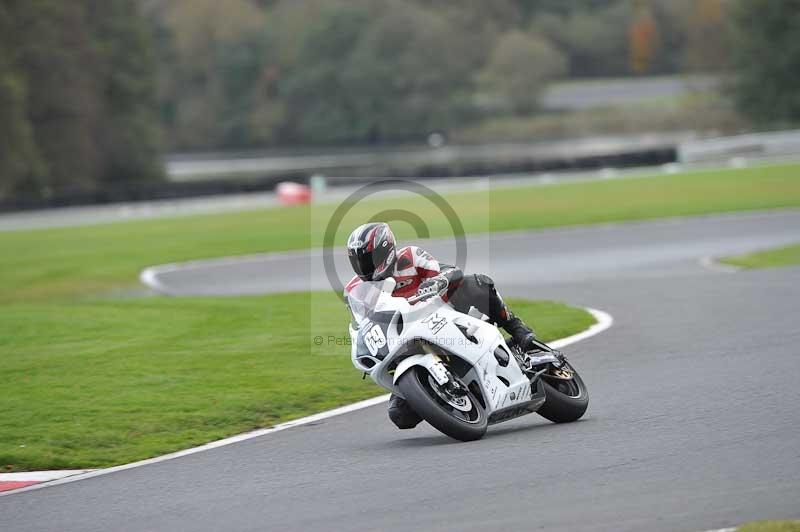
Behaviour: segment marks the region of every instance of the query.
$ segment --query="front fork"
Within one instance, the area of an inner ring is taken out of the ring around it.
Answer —
[[[426,347],[424,355],[414,355],[403,360],[397,367],[394,373],[393,382],[396,384],[401,375],[406,371],[417,365],[423,366],[441,388],[454,396],[462,396],[467,395],[468,391],[460,379],[453,375],[445,364],[441,357],[432,349]]]
[[[456,397],[462,397],[467,395],[468,391],[461,381],[451,373],[439,355],[434,353],[429,353],[436,361],[429,369],[429,371],[437,382],[446,392],[451,394]]]

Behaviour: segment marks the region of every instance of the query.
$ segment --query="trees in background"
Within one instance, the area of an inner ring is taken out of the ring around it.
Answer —
[[[162,141],[159,120],[156,87],[156,62],[150,32],[134,3],[127,0],[84,0],[86,7],[85,15],[90,31],[89,38],[94,51],[93,64],[88,68],[96,94],[89,96],[96,99],[99,110],[97,127],[91,134],[96,141],[102,162],[98,175],[100,183],[123,183],[158,180],[163,177],[161,154]]]
[[[499,38],[487,63],[480,75],[481,84],[485,89],[503,96],[516,114],[522,115],[531,113],[537,108],[540,96],[548,82],[563,76],[567,69],[567,60],[564,54],[543,38],[517,30],[506,33]]]
[[[55,0],[5,0],[0,7],[0,152],[0,199],[16,196],[45,197],[58,193],[91,191],[109,182],[157,179],[161,177],[161,168],[155,94],[154,64],[149,45],[149,34],[133,4],[124,0],[86,0],[70,2]]]
[[[159,149],[162,137],[177,150],[236,149],[286,144],[395,141],[422,137],[434,130],[454,128],[498,111],[524,115],[536,112],[539,96],[550,81],[563,77],[645,75],[691,71],[725,71],[733,49],[737,71],[736,101],[752,115],[767,120],[797,117],[798,0],[504,0],[225,0],[3,0],[0,9],[0,197],[16,194],[45,196],[57,190],[89,191],[103,184],[160,178]],[[733,41],[726,41],[732,4],[737,27]]]
[[[273,140],[262,135],[252,117],[256,113],[263,117],[262,101],[258,97],[270,58],[267,43],[265,11],[249,0],[225,0],[157,1],[145,3],[145,13],[153,31],[157,45],[159,90],[163,123],[167,137],[173,145],[226,147]]]
[[[800,120],[800,37],[800,0],[739,0],[733,12],[734,27],[731,39],[735,78],[732,84],[732,92],[740,110],[759,123],[786,124]]]
[[[631,22],[629,32],[629,47],[630,67],[634,73],[644,73],[649,71],[652,67],[653,61],[658,51],[660,37],[658,31],[656,22],[650,10],[647,6],[640,6],[637,13]]]
[[[143,3],[158,44],[159,96],[164,124],[171,149],[194,150],[261,147],[280,144],[396,141],[423,137],[432,130],[461,126],[490,112],[532,113],[536,111],[539,95],[549,82],[560,77],[624,76],[675,73],[689,69],[705,71],[721,70],[727,49],[723,44],[727,0],[588,0],[577,2],[554,0],[281,0],[138,0]]]
[[[685,70],[708,72],[725,69],[729,66],[728,17],[726,0],[694,0],[690,8],[685,10],[686,16],[685,22],[686,42],[683,57]]]
[[[467,45],[462,34],[441,38],[451,30],[446,20],[411,4],[404,4],[394,9],[377,9],[374,1],[372,6],[341,9],[323,9],[302,35],[296,64],[286,66],[285,75],[278,83],[279,95],[285,102],[288,121],[284,132],[291,141],[334,142],[349,139],[370,142],[411,137],[456,124],[460,119],[459,106],[464,107],[470,91],[473,66],[468,55],[461,53]]]
[[[604,77],[627,75],[631,74],[629,63],[629,29],[632,23],[632,12],[631,3],[627,1],[599,1],[588,3],[574,3],[561,2],[558,7],[543,8],[532,15],[529,31],[543,36],[565,53],[569,60],[569,75],[575,77],[605,76]]]
[[[168,138],[173,149],[245,148],[279,144],[394,141],[422,137],[433,130],[455,127],[480,117],[481,107],[475,105],[477,95],[505,101],[502,107],[521,114],[532,112],[546,82],[571,72],[586,75],[615,75],[629,73],[627,28],[631,18],[627,0],[593,0],[568,7],[562,1],[482,0],[274,0],[189,1],[143,0],[158,44],[161,110]]]
[[[286,144],[395,141],[422,138],[434,130],[454,128],[496,113],[532,114],[547,83],[562,77],[647,75],[682,72],[736,72],[733,94],[740,108],[762,123],[800,119],[800,0],[492,0],[128,0],[4,0],[0,4],[0,199],[16,195],[42,197],[61,192],[89,192],[110,184],[160,179],[160,141],[177,150],[244,149]]]
[[[150,0],[146,10],[158,41],[161,109],[171,145],[181,149],[199,149],[262,146],[266,144],[360,142],[403,139],[457,123],[469,113],[473,74],[485,58],[487,45],[479,35],[490,36],[492,18],[472,20],[455,3],[432,9],[419,4],[386,0],[302,0],[295,2],[255,2],[250,0],[173,2]],[[462,24],[475,28],[475,34],[459,30]]]
[[[294,141],[305,139],[311,142],[329,143],[341,139],[353,138],[363,141],[368,133],[367,119],[358,108],[357,95],[350,93],[354,72],[349,72],[348,65],[359,44],[363,32],[367,31],[370,14],[367,8],[358,5],[322,7],[298,34],[298,47],[294,55],[294,63],[284,65],[283,74],[276,82],[278,94],[285,105],[287,120],[283,128],[284,136]],[[362,79],[367,85],[362,90],[366,93],[377,84],[368,79]],[[377,120],[382,109],[376,108],[372,110]],[[372,102],[364,102],[363,105],[370,106]]]
[[[9,197],[28,184],[33,187],[40,179],[43,172],[43,161],[35,143],[33,129],[27,114],[27,87],[24,77],[16,66],[18,55],[11,44],[14,34],[14,14],[8,5],[0,4],[0,198]]]

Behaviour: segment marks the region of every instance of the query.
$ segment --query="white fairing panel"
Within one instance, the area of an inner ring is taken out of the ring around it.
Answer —
[[[401,395],[395,384],[401,375],[413,366],[423,366],[433,375],[433,365],[437,363],[441,354],[459,357],[472,367],[463,380],[477,382],[487,403],[487,415],[499,409],[527,402],[531,399],[531,382],[519,367],[514,356],[510,354],[502,335],[495,326],[478,318],[458,312],[438,297],[413,305],[403,298],[391,297],[393,283],[391,279],[380,283],[364,283],[351,293],[349,303],[357,328],[351,325],[350,332],[352,341],[351,358],[356,368],[369,374],[376,383],[396,394]],[[497,348],[505,350],[507,365],[502,367],[494,354]]]

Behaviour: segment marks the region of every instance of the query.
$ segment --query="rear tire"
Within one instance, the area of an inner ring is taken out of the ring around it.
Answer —
[[[572,422],[581,418],[587,410],[589,401],[588,391],[580,376],[568,362],[567,366],[573,374],[573,378],[568,381],[563,381],[553,378],[541,377],[546,397],[545,403],[539,409],[537,413],[549,420],[556,423]]]
[[[432,387],[436,385],[426,368],[419,366],[414,366],[404,373],[396,384],[406,400],[414,410],[426,421],[441,432],[455,439],[463,441],[471,441],[480,439],[487,432],[488,422],[486,414],[472,393],[468,393],[467,397],[471,405],[471,410],[463,416],[473,418],[469,421],[458,417],[453,413],[456,409],[445,401]]]

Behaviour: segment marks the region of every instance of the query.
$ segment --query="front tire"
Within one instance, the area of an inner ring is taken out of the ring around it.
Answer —
[[[438,385],[427,370],[420,366],[414,366],[404,373],[398,381],[397,386],[411,407],[426,421],[441,432],[455,439],[462,441],[471,441],[480,439],[487,432],[488,422],[486,414],[474,396],[470,393],[465,396],[466,400],[463,404],[455,405],[444,397],[441,389],[437,390]]]
[[[554,423],[563,423],[576,421],[582,417],[588,408],[589,398],[587,388],[580,376],[568,362],[567,369],[573,374],[572,379],[565,380],[546,376],[541,377],[546,397],[545,403],[536,412]]]

